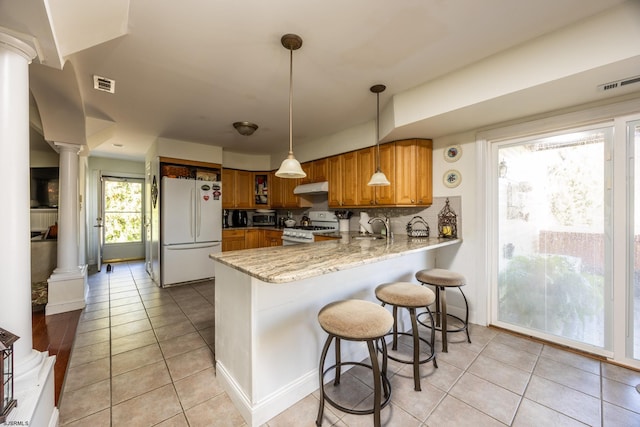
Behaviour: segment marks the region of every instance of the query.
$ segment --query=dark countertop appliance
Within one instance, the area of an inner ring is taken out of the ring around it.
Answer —
[[[246,227],[248,224],[248,218],[247,213],[246,211],[238,210],[233,210],[232,213],[230,226],[235,227]]]

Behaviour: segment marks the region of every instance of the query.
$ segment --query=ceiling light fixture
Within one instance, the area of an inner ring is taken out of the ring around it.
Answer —
[[[390,182],[385,175],[381,170],[380,163],[379,133],[380,119],[379,94],[385,90],[387,86],[380,84],[378,84],[371,87],[370,91],[376,94],[377,98],[377,105],[376,128],[376,172],[372,176],[370,180],[367,185],[370,186],[389,186]]]
[[[295,158],[293,154],[292,143],[293,138],[292,125],[293,84],[293,51],[299,49],[302,45],[302,39],[298,35],[292,34],[286,34],[281,37],[281,42],[284,47],[290,51],[290,74],[289,97],[289,152],[287,157],[282,163],[275,175],[281,178],[290,178],[294,179],[299,178],[303,178],[307,175],[302,169],[300,164]]]
[[[252,135],[258,128],[258,125],[254,123],[246,121],[242,121],[240,122],[234,122],[233,125],[234,127],[241,135],[248,136]]]

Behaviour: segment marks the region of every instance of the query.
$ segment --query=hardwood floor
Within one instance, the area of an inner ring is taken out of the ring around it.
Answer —
[[[55,380],[55,404],[58,405],[64,379],[80,315],[83,310],[79,310],[53,315],[45,316],[44,310],[40,310],[32,312],[32,329],[33,348],[39,351],[48,351],[50,355],[56,355],[56,360],[54,368]]]

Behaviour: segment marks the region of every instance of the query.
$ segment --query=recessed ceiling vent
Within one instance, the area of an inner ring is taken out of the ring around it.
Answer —
[[[110,79],[95,75],[93,76],[94,84],[94,89],[111,93],[115,93],[115,80]]]
[[[598,86],[598,91],[606,91],[616,89],[628,85],[640,82],[640,76],[632,77],[612,82],[604,84]]]

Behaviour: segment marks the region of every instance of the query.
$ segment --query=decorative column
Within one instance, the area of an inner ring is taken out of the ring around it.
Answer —
[[[36,55],[35,50],[21,40],[0,31],[0,148],[5,160],[0,170],[0,182],[5,183],[3,190],[3,207],[0,211],[0,224],[3,224],[2,242],[5,247],[0,262],[0,326],[19,337],[14,346],[14,395],[19,405],[10,412],[6,423],[25,422],[57,419],[57,411],[54,406],[53,373],[54,357],[48,357],[47,353],[34,350],[32,336],[30,218],[29,145],[29,64]]]
[[[78,170],[79,154],[81,147],[75,144],[55,142],[55,146],[59,148],[59,192],[58,215],[57,266],[53,274],[70,273],[77,273],[81,270],[79,266],[78,233]]]
[[[46,308],[47,315],[82,309],[85,305],[85,297],[88,287],[86,265],[79,266],[79,197],[78,178],[80,145],[58,142],[54,145],[58,148],[60,161],[59,174],[58,232],[57,237],[57,266],[48,280],[48,300]]]

